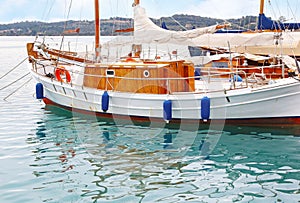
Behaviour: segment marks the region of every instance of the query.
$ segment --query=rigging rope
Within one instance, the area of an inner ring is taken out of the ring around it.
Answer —
[[[280,23],[277,17],[276,18],[276,14],[270,0],[268,2],[270,6],[272,12],[275,17],[275,19],[276,19],[278,20],[273,20],[274,24],[273,22],[274,27],[275,25],[276,31],[278,31],[277,28],[277,26],[276,25],[277,23],[279,27]],[[283,29],[285,28],[281,28],[281,27],[278,29]],[[278,8],[278,3],[277,6]],[[280,10],[279,13],[280,15]],[[276,24],[275,23],[276,21]]]
[[[290,11],[292,15],[294,20],[297,22],[297,18],[296,17],[295,12],[293,12],[293,11],[289,2],[290,1],[287,1],[288,7],[288,8]]]
[[[80,28],[82,24],[82,16],[84,4],[83,2],[85,1],[81,1],[81,5],[80,9],[81,7],[80,11],[79,18],[78,28]],[[79,33],[78,31],[76,41],[76,45],[75,50],[77,50],[78,46],[77,48],[78,43],[78,39]]]
[[[47,14],[42,16],[42,20],[43,18],[46,22],[49,17],[52,9],[53,9],[55,1],[52,1],[52,5],[51,3]],[[44,12],[42,13],[47,13],[45,12],[47,7],[48,7],[49,1],[50,0],[47,0],[46,7],[45,5]],[[42,29],[42,28],[44,25],[45,24],[41,23],[38,29],[40,32]],[[36,32],[36,36],[38,35]],[[46,34],[45,32],[44,34]]]
[[[64,31],[65,31],[67,26],[67,22],[69,19],[69,17],[72,5],[73,0],[71,0],[69,5],[68,12],[66,18],[65,24],[64,27]],[[64,36],[64,35],[63,34],[63,36]]]
[[[173,20],[175,21],[173,22],[176,22],[179,26],[185,30],[187,30],[185,26],[184,28],[184,26],[179,23],[181,22],[178,22],[173,16],[169,17]]]
[[[64,31],[66,30],[67,24],[67,20],[68,22],[70,12],[72,5],[73,0],[70,1],[70,2],[68,11],[64,27]],[[62,48],[64,40],[65,34],[62,34],[62,38],[59,50],[62,51]],[[59,54],[58,57],[57,64],[59,59]]]

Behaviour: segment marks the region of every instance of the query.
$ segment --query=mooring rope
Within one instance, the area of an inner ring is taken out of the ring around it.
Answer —
[[[6,99],[8,98],[19,90],[25,85],[30,82],[32,78],[29,78],[29,80],[25,81],[22,85],[12,92],[3,99],[4,101],[8,101]]]
[[[0,78],[1,79],[8,75],[10,73],[18,67],[28,59],[28,57],[27,57],[24,59],[18,64],[6,73],[2,76]]]
[[[30,74],[31,73],[28,73],[26,74],[21,77],[17,79],[5,86],[0,89],[1,92],[4,88],[5,89],[15,83],[22,79]]]

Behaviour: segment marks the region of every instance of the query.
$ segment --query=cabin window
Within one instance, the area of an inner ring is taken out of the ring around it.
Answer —
[[[147,70],[146,69],[143,73],[144,77],[146,77],[146,78],[150,76],[150,72]]]
[[[115,75],[115,71],[113,70],[106,70],[106,76],[109,77],[114,77]]]
[[[199,47],[189,46],[188,45],[188,49],[191,57],[196,56],[203,56],[203,52]]]
[[[217,68],[228,68],[228,63],[226,62],[212,62],[212,67]]]

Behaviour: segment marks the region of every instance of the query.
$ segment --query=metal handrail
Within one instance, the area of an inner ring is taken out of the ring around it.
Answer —
[[[241,85],[244,83],[239,83],[240,87],[248,87],[248,83],[246,71],[240,70],[232,72],[226,72],[214,74],[207,76],[201,76],[181,77],[176,77],[162,78],[158,77],[158,78],[143,77],[139,78],[122,76],[111,76],[103,75],[87,74],[81,71],[77,71],[67,70],[71,73],[75,75],[87,76],[99,78],[105,78],[106,80],[106,88],[107,90],[109,86],[112,91],[115,91],[112,84],[110,83],[109,78],[128,80],[132,80],[132,81],[136,80],[143,81],[154,81],[158,80],[167,82],[164,84],[170,84],[168,85],[167,86],[167,93],[171,93],[172,92],[170,82],[175,80],[177,81],[195,79],[199,79],[205,81],[205,78],[213,78],[220,77],[228,75],[229,76],[233,74],[242,74],[244,75],[243,79],[246,85],[245,86]],[[33,62],[34,66],[34,71],[38,73],[38,69],[44,69],[45,72],[45,67],[39,66],[41,67],[36,67],[36,60]],[[73,83],[75,81],[72,81],[71,87],[72,86],[76,86],[83,87],[83,84],[79,84]],[[53,66],[53,70],[55,68],[54,64]],[[234,84],[236,81],[233,80]],[[51,64],[48,65],[51,66]]]

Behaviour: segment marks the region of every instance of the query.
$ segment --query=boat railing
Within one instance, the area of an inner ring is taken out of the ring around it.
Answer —
[[[145,86],[150,85],[156,85],[161,86],[166,89],[166,93],[171,94],[176,92],[187,93],[197,91],[202,92],[206,92],[210,89],[208,86],[213,83],[218,84],[218,91],[224,91],[224,83],[228,89],[247,88],[248,86],[248,82],[247,73],[242,70],[231,72],[225,72],[209,75],[199,76],[181,77],[183,76],[175,77],[139,77],[123,76],[99,74],[91,74],[85,73],[81,71],[73,71],[70,69],[68,70],[71,75],[73,79],[68,83],[69,85],[83,89],[87,87],[83,82],[85,77],[90,77],[96,78],[95,81],[105,80],[105,84],[102,89],[114,91],[119,91],[114,85],[115,81],[133,81],[129,84],[136,84],[141,81]],[[56,67],[52,64],[46,65],[38,63],[33,63],[33,70],[39,74],[49,77],[53,80],[56,80],[54,73]],[[178,87],[176,90],[176,85],[180,85],[184,84],[186,86],[193,86],[190,88],[183,88],[178,91]],[[64,80],[60,80],[61,83],[63,86],[66,82]],[[156,83],[152,81],[159,81]],[[240,75],[240,78],[236,77]],[[193,81],[190,84],[189,81]],[[239,79],[242,78],[242,81]],[[200,84],[202,81],[202,85]]]
[[[242,70],[231,72],[225,72],[212,75],[208,76],[201,76],[179,77],[167,77],[169,78],[161,77],[147,77],[141,78],[143,77],[118,76],[114,75],[115,76],[111,76],[100,74],[89,74],[85,73],[73,72],[73,74],[79,74],[83,77],[93,77],[98,79],[98,81],[105,79],[105,88],[113,91],[118,91],[113,84],[113,80],[122,81],[122,80],[129,81],[133,81],[129,84],[135,84],[135,82],[146,82],[143,84],[147,85],[147,80],[151,86],[153,81],[158,81],[161,83],[156,85],[165,84],[167,90],[166,92],[170,94],[175,92],[178,93],[178,91],[174,90],[173,87],[174,82],[178,82],[178,84],[186,83],[188,85],[187,81],[191,80],[194,81],[201,81],[208,85],[213,82],[213,79],[218,79],[217,82],[219,86],[219,91],[224,91],[224,84],[226,84],[230,89],[247,88],[249,83],[248,82],[247,73]],[[207,92],[209,88],[203,86],[199,89],[198,87],[198,91],[203,91]],[[228,76],[225,80],[223,76]],[[192,83],[192,85],[196,86],[196,83]],[[237,76],[237,75],[241,76],[239,79]],[[187,94],[191,91],[186,91]],[[242,77],[242,82],[240,79]]]
[[[217,72],[213,74],[206,75],[200,76],[195,77],[196,80],[202,80],[208,83],[209,84],[219,82],[230,84],[230,89],[243,88],[247,88],[249,84],[247,73],[243,70],[235,70],[237,71],[229,72]]]
[[[277,68],[281,70],[283,65],[284,64],[273,64],[271,65],[255,66],[236,66],[235,65],[234,70],[258,70],[263,72],[266,69],[275,69]],[[225,68],[215,67],[207,67],[206,66],[207,70],[204,69],[200,71],[204,72],[217,73],[221,71],[224,71],[219,69],[224,69],[225,72],[226,69]]]

